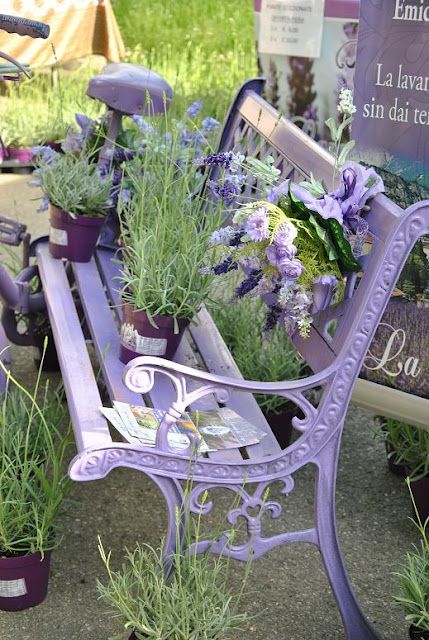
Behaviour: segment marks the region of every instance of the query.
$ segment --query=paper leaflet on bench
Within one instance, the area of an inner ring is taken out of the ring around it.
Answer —
[[[204,452],[248,446],[259,443],[266,434],[263,430],[248,422],[232,410],[227,408],[222,408],[204,411],[192,411],[184,413],[180,419],[170,429],[168,436],[170,445],[179,448],[186,448],[190,445],[189,433],[196,434],[201,439],[200,452]],[[155,446],[156,432],[166,412],[160,410],[114,401],[114,408],[99,407],[101,412],[128,442],[142,444],[148,446]]]

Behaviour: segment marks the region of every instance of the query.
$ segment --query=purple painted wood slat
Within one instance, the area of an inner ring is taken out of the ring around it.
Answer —
[[[309,338],[302,338],[297,331],[292,337],[292,341],[295,346],[314,372],[317,373],[328,367],[333,363],[336,356],[334,351],[324,338],[315,327],[311,327]]]
[[[289,162],[302,174],[308,176],[312,173],[329,184],[332,180],[333,166],[333,157],[297,127],[279,115],[277,111],[256,94],[247,92],[239,109],[241,116],[250,123],[254,129],[261,133],[269,142],[272,147],[286,157]]]
[[[209,313],[203,308],[198,315],[199,321],[197,325],[191,324],[190,331],[198,347],[208,371],[218,374],[243,379],[242,375],[234,361]],[[260,444],[249,447],[247,451],[250,458],[272,455],[279,453],[281,449],[252,394],[231,391],[227,405],[246,419],[265,430],[267,434]]]
[[[62,261],[51,258],[47,244],[37,244],[36,253],[48,311],[56,346],[78,450],[110,445],[112,441],[106,421],[98,411],[102,403],[78,316]]]
[[[119,266],[111,260],[116,260],[115,255],[112,251],[102,248],[98,248],[96,252],[96,260],[102,280],[107,290],[110,304],[119,321],[120,319],[120,313],[121,301],[119,293],[120,287],[120,281],[117,279],[119,275]]]
[[[97,355],[98,361],[103,372],[105,382],[111,399],[139,405],[144,405],[141,395],[132,392],[123,384],[122,377],[124,365],[119,361],[119,331],[106,297],[101,279],[95,261],[91,260],[87,263],[73,263],[73,270],[86,319]]]
[[[199,369],[195,355],[189,342],[185,334],[175,355],[174,361]],[[217,461],[234,462],[241,462],[243,458],[239,450],[235,449],[226,449],[228,450],[210,452],[208,455],[209,458]],[[191,405],[191,408],[195,410],[202,410],[217,409],[219,405],[216,401],[213,395],[207,395]],[[232,407],[228,401],[228,406]]]

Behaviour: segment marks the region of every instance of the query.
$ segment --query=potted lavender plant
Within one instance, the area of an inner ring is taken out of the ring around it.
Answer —
[[[30,393],[8,373],[9,385],[1,401],[0,424],[0,486],[1,490],[0,509],[0,609],[11,611],[19,610],[34,606],[44,600],[47,592],[51,551],[59,542],[57,520],[64,498],[69,487],[69,480],[63,468],[69,435],[61,435],[59,428],[66,414],[61,398],[46,387],[41,399],[37,401],[39,377],[34,394]]]
[[[401,605],[406,614],[406,619],[411,623],[409,634],[411,640],[429,640],[429,541],[427,531],[429,519],[421,521],[411,489],[410,479],[406,479],[417,519],[415,524],[420,534],[420,547],[415,546],[413,551],[407,553],[402,569],[398,574],[400,587],[400,592],[395,598],[396,602]]]
[[[251,565],[251,556],[246,564],[243,578],[238,588],[234,589],[231,583],[231,559],[225,551],[237,533],[233,525],[227,533],[220,527],[212,540],[203,539],[201,516],[194,519],[184,509],[176,514],[178,534],[174,551],[166,558],[161,547],[156,549],[146,544],[137,546],[133,551],[126,550],[125,561],[119,570],[113,570],[111,563],[111,551],[107,554],[99,538],[99,550],[107,575],[107,583],[98,582],[97,586],[101,597],[128,632],[132,631],[129,640],[157,640],[170,638],[188,640],[226,640],[246,622],[247,615],[238,611],[248,582]],[[210,546],[222,539],[224,550],[217,551],[215,556],[210,553]],[[190,478],[185,488],[186,505],[192,484]],[[202,497],[203,503],[209,498],[206,491]],[[205,549],[205,553],[198,553],[199,546]]]
[[[37,173],[43,193],[50,206],[50,223],[49,248],[53,258],[64,258],[77,262],[88,262],[91,258],[102,226],[111,206],[111,178],[109,174],[104,175],[90,157],[83,153],[76,155],[69,153],[60,154],[44,148],[44,153],[39,155]]]
[[[155,355],[169,358],[173,357],[185,329],[208,297],[213,276],[211,272],[203,269],[205,259],[209,250],[209,240],[215,228],[221,223],[222,215],[218,206],[208,203],[202,194],[196,195],[201,179],[194,166],[195,146],[187,144],[187,134],[181,126],[169,127],[166,132],[153,130],[148,136],[143,159],[136,158],[126,166],[125,179],[130,186],[133,197],[124,201],[121,194],[119,201],[123,261],[121,273],[123,309],[120,357],[124,364],[137,355]]]
[[[411,481],[410,488],[412,493],[416,511],[423,522],[429,517],[429,432],[425,430],[392,418],[384,418],[382,424],[382,432],[384,436],[388,455],[389,468],[398,475],[409,476]]]

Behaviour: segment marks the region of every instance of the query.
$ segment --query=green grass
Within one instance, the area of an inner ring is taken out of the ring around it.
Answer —
[[[113,5],[127,50],[127,60],[147,66],[162,74],[172,86],[176,94],[175,109],[180,112],[195,99],[204,99],[203,113],[222,119],[235,92],[243,81],[256,74],[256,56],[254,44],[253,0],[157,0],[113,0]],[[8,86],[6,98],[0,98],[0,132],[6,143],[21,146],[31,146],[36,143],[60,139],[73,120],[74,112],[81,111],[95,117],[103,108],[85,96],[87,82],[94,72],[89,65],[78,71],[65,74],[61,73],[59,86],[52,86],[50,74],[37,74],[31,81],[23,81],[20,87]]]

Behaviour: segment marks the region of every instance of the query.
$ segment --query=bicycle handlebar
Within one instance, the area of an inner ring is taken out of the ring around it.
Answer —
[[[16,33],[22,36],[29,36],[33,38],[40,38],[47,39],[50,32],[50,28],[47,24],[40,22],[19,17],[2,14],[0,14],[0,29],[1,29],[10,33]]]

